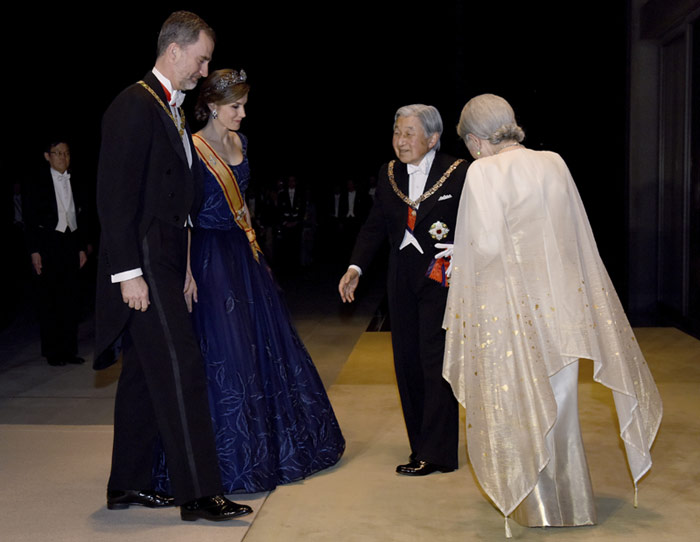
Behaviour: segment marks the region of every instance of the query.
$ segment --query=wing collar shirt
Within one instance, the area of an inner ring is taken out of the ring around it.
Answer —
[[[409,192],[408,197],[413,201],[417,200],[424,192],[429,173],[433,163],[436,151],[433,149],[426,154],[418,165],[407,164],[407,168],[409,176]],[[399,251],[410,245],[414,246],[422,255],[423,250],[414,235],[406,229],[404,237],[399,249]]]
[[[348,192],[347,196],[348,210],[346,214],[346,218],[353,218],[355,217],[354,210],[354,205],[355,201],[356,191],[352,190],[354,191]]]
[[[171,82],[161,73],[154,67],[152,71],[161,84],[165,88],[170,99],[169,104],[171,112],[179,124],[181,122],[180,113],[180,109],[185,97],[185,93],[179,90],[173,90]],[[185,131],[182,136],[183,147],[184,147],[190,167],[192,166],[192,150],[187,132]]]
[[[58,221],[55,229],[60,232],[71,231],[77,231],[76,207],[74,203],[70,181],[70,173],[67,172],[61,173],[50,167],[51,176],[52,176],[57,205]]]

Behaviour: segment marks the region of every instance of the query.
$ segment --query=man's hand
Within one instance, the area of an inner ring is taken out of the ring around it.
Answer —
[[[350,302],[354,301],[354,293],[358,285],[360,276],[357,270],[351,267],[342,277],[339,283],[338,289],[343,302]]]
[[[198,303],[197,290],[197,286],[195,281],[189,269],[186,274],[185,284],[183,291],[185,298],[186,304],[189,312],[192,312],[193,305],[193,301]]]
[[[79,254],[79,267],[81,270],[86,263],[87,261],[87,255],[85,251],[80,251]]]
[[[148,287],[142,275],[122,282],[120,284],[123,301],[132,309],[138,310],[145,312],[150,304],[148,291]]]
[[[31,254],[31,261],[34,269],[37,275],[41,275],[42,267],[42,259],[40,253],[36,252],[35,252]]]

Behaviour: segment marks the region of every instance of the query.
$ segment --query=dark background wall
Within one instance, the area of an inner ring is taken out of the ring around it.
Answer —
[[[417,11],[410,2],[343,2],[307,5],[303,3],[211,3],[175,2],[159,9],[143,3],[89,4],[91,11],[66,4],[45,8],[27,7],[8,12],[4,26],[21,29],[22,39],[13,39],[5,82],[4,105],[13,143],[6,146],[7,181],[24,178],[32,165],[43,163],[41,146],[48,133],[67,131],[73,142],[73,164],[87,178],[94,179],[99,144],[101,115],[115,95],[153,66],[158,29],[171,10],[188,9],[200,14],[218,33],[211,69],[227,67],[246,69],[252,87],[246,119],[241,130],[248,135],[255,183],[271,182],[277,175],[294,174],[317,191],[330,190],[330,184],[350,173],[364,179],[393,155],[390,143],[394,111],[401,105],[419,102],[438,106],[445,122],[442,148],[463,158],[468,156],[454,129],[462,106],[470,97],[487,91],[502,95],[512,103],[530,148],[558,151],[568,163],[581,192],[605,262],[620,293],[625,293],[625,252],[626,2],[606,2],[572,5],[565,2],[481,2],[453,1],[421,2]],[[190,112],[196,98],[193,90],[185,108]]]

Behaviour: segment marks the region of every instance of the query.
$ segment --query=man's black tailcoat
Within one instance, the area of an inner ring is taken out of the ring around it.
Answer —
[[[202,179],[199,161],[192,145],[192,167],[188,165],[183,143],[174,122],[154,97],[139,84],[134,84],[119,95],[107,110],[103,120],[97,198],[102,230],[96,309],[96,369],[112,364],[121,346],[124,353],[115,409],[115,436],[110,489],[151,489],[151,469],[156,438],[162,439],[176,503],[222,493],[209,409],[205,371],[183,296],[187,254],[187,218],[195,214],[200,202]],[[149,288],[150,306],[146,312],[131,310],[122,300],[120,285],[111,283],[110,276],[139,267]],[[143,79],[167,104],[163,88],[153,74],[149,73]]]
[[[410,245],[399,251],[408,219],[408,205],[395,193],[389,182],[387,164],[380,169],[374,204],[366,221],[359,233],[350,262],[366,270],[385,239],[389,241],[388,295],[395,368],[404,416],[413,458],[457,469],[458,419],[458,407],[449,385],[442,377],[444,342],[443,318],[448,288],[425,276],[434,256],[439,250],[434,248],[435,242],[452,243],[458,208],[466,171],[466,163],[462,162],[435,193],[420,204],[413,233],[423,250],[423,254]],[[455,161],[453,157],[437,152],[424,187],[427,192]],[[394,164],[394,176],[397,186],[403,194],[408,195],[409,177],[406,165],[397,160]],[[441,240],[434,239],[430,233],[431,225],[441,221],[450,229],[449,234]]]

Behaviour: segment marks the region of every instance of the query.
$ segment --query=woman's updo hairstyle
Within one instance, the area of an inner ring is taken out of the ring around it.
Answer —
[[[195,107],[195,116],[198,121],[206,121],[211,113],[208,104],[224,105],[232,103],[242,98],[247,95],[250,89],[245,71],[238,71],[230,69],[221,69],[213,72],[203,80],[200,90],[197,103]]]
[[[521,127],[517,125],[513,109],[505,99],[492,94],[483,94],[470,99],[462,110],[457,130],[458,134],[466,143],[468,134],[472,134],[481,139],[488,140],[491,144],[496,145],[506,140],[523,141],[525,134]]]

